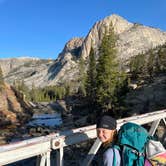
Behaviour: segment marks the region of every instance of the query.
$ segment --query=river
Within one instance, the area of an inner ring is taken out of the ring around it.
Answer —
[[[32,118],[26,125],[29,126],[41,126],[50,127],[54,127],[58,126],[62,124],[62,120],[61,115],[60,113],[53,113],[51,114],[34,114]]]

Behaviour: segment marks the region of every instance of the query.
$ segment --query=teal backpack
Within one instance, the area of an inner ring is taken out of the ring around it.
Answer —
[[[120,148],[120,151],[122,159],[122,165],[125,166],[144,166],[145,152],[145,146],[150,137],[149,136],[148,132],[143,127],[139,125],[134,123],[129,122],[123,125],[122,125],[118,133],[118,144]]]

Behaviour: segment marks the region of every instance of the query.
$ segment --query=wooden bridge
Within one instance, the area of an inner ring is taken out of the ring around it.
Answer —
[[[64,159],[63,152],[64,148],[67,146],[76,144],[96,138],[96,125],[92,125],[90,126],[84,127],[58,133],[54,133],[49,135],[31,139],[18,142],[9,144],[7,145],[0,146],[0,165],[4,165],[25,159],[31,158],[32,157],[37,156],[36,165],[37,166],[49,166],[51,165],[50,160],[50,155],[51,151],[56,150],[57,155],[56,156],[55,162],[54,166],[63,166],[63,157]],[[166,127],[166,120],[165,122],[166,114],[166,108],[165,110],[155,111],[157,112],[148,113],[137,116],[130,117],[128,118],[120,119],[116,122],[118,123],[117,129],[119,129],[121,125],[122,125],[127,122],[133,122],[141,125],[153,122],[152,123],[149,133],[153,136],[161,120],[164,122],[164,123]],[[100,140],[96,139],[87,156],[82,163],[82,166],[89,166],[94,156],[98,150],[101,144]]]

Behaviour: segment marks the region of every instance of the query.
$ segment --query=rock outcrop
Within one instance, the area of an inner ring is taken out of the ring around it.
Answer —
[[[23,123],[31,117],[30,106],[24,101],[15,95],[15,92],[10,85],[6,84],[4,84],[3,89],[0,90],[0,125],[2,127],[8,125],[19,125]]]
[[[15,58],[1,59],[0,62],[0,66],[1,66],[5,81],[9,83],[9,84],[13,84],[15,80],[16,81],[24,81],[27,86],[32,87],[32,83],[33,84],[37,87],[42,86],[46,86],[48,81],[47,76],[49,67],[56,61],[52,60],[47,60],[35,58],[29,58],[26,57],[22,58]]]
[[[114,28],[115,33],[118,35],[119,35],[125,32],[134,26],[133,25],[133,24],[128,22],[124,19],[121,17],[117,15],[112,15],[100,21],[96,22],[86,37],[82,47],[81,55],[82,55],[84,59],[88,56],[92,45],[96,52],[99,47],[100,44],[103,37],[103,35],[106,29],[108,30],[109,27],[111,23]]]
[[[77,61],[79,54],[80,56],[81,47],[84,40],[83,38],[74,38],[67,42],[67,43],[64,48],[62,52],[63,53],[60,53],[56,61],[49,69],[48,76],[47,74],[48,80],[48,85],[52,85],[59,84],[66,82],[74,81],[76,77],[79,73],[78,68],[78,59]]]
[[[78,78],[79,74],[79,66],[78,57],[82,56],[85,60],[88,58],[91,46],[93,46],[94,50],[97,52],[103,36],[103,34],[108,27],[112,22],[112,24],[117,35],[117,41],[118,57],[121,63],[125,63],[133,56],[146,51],[157,46],[162,45],[166,42],[166,32],[162,32],[161,30],[150,27],[144,26],[139,24],[131,23],[119,16],[114,14],[114,15],[109,16],[100,21],[96,22],[85,38],[74,38],[69,41],[65,46],[63,50],[55,61],[51,60],[45,60],[25,58],[20,60],[21,59],[10,59],[0,60],[0,66],[2,67],[3,73],[7,82],[12,83],[16,79],[23,80],[30,88],[33,84],[37,87],[43,87],[49,85],[55,85],[60,84],[66,82],[73,82]]]
[[[162,32],[161,30],[145,26],[138,24],[130,23],[121,17],[117,15],[112,15],[110,16],[105,18],[105,19],[98,22],[94,25],[85,39],[84,43],[83,43],[81,55],[85,58],[88,57],[90,51],[91,45],[97,51],[101,42],[101,40],[105,31],[106,28],[107,30],[109,26],[112,22],[113,27],[118,39],[117,41],[118,57],[123,62],[127,60],[131,57],[140,53],[147,51],[147,50],[163,44],[166,42],[166,32]]]
[[[153,111],[165,109],[166,107],[166,75],[164,74],[154,78],[153,82],[149,83],[151,82],[145,83],[147,82],[142,83],[142,85],[138,85],[136,89],[135,90],[131,90],[127,95],[125,101],[127,109],[127,116],[130,116],[136,114],[141,114]]]

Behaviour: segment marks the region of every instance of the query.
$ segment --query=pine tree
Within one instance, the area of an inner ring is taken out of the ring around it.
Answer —
[[[72,85],[73,87],[72,82],[66,82],[65,84],[64,82],[65,94],[66,97],[71,95],[72,93]]]
[[[89,56],[89,64],[87,72],[86,87],[86,94],[88,98],[89,104],[90,102],[93,106],[95,98],[96,84],[96,61],[94,51],[92,47],[91,48]]]
[[[36,102],[38,97],[36,97],[40,94],[37,93],[37,88],[36,90],[35,86],[33,81],[32,86],[30,93],[30,97],[33,102]]]
[[[78,91],[82,96],[86,96],[86,92],[85,87],[86,80],[85,67],[85,62],[83,58],[82,57],[81,55],[79,62],[79,71],[80,75],[79,79],[80,85]]]
[[[131,58],[130,65],[130,71],[132,75],[132,78],[136,79],[137,78],[143,73],[143,72],[147,74],[148,71],[143,71],[146,70],[145,65],[145,54],[141,53],[136,56]]]
[[[99,48],[99,57],[97,67],[96,86],[96,99],[97,103],[101,108],[105,110],[114,109],[115,106],[118,101],[117,90],[124,80],[125,80],[123,76],[122,77],[122,72],[119,71],[119,65],[116,57],[117,53],[116,46],[116,36],[114,32],[112,24],[111,23],[109,30],[110,31],[105,31],[101,44]]]
[[[3,73],[1,67],[0,68],[0,86],[2,87],[4,84]]]
[[[154,80],[153,79],[155,68],[155,55],[152,51],[151,49],[149,52],[149,56],[146,67],[148,72],[148,77],[149,75],[150,80]]]
[[[17,91],[18,91],[23,95],[23,99],[30,100],[30,93],[29,89],[26,85],[24,81],[25,80],[16,80],[14,83],[14,85]]]
[[[161,72],[165,72],[166,70],[166,55],[165,57],[166,52],[166,48],[160,48],[159,53],[158,51],[158,56],[160,63],[160,70]]]

